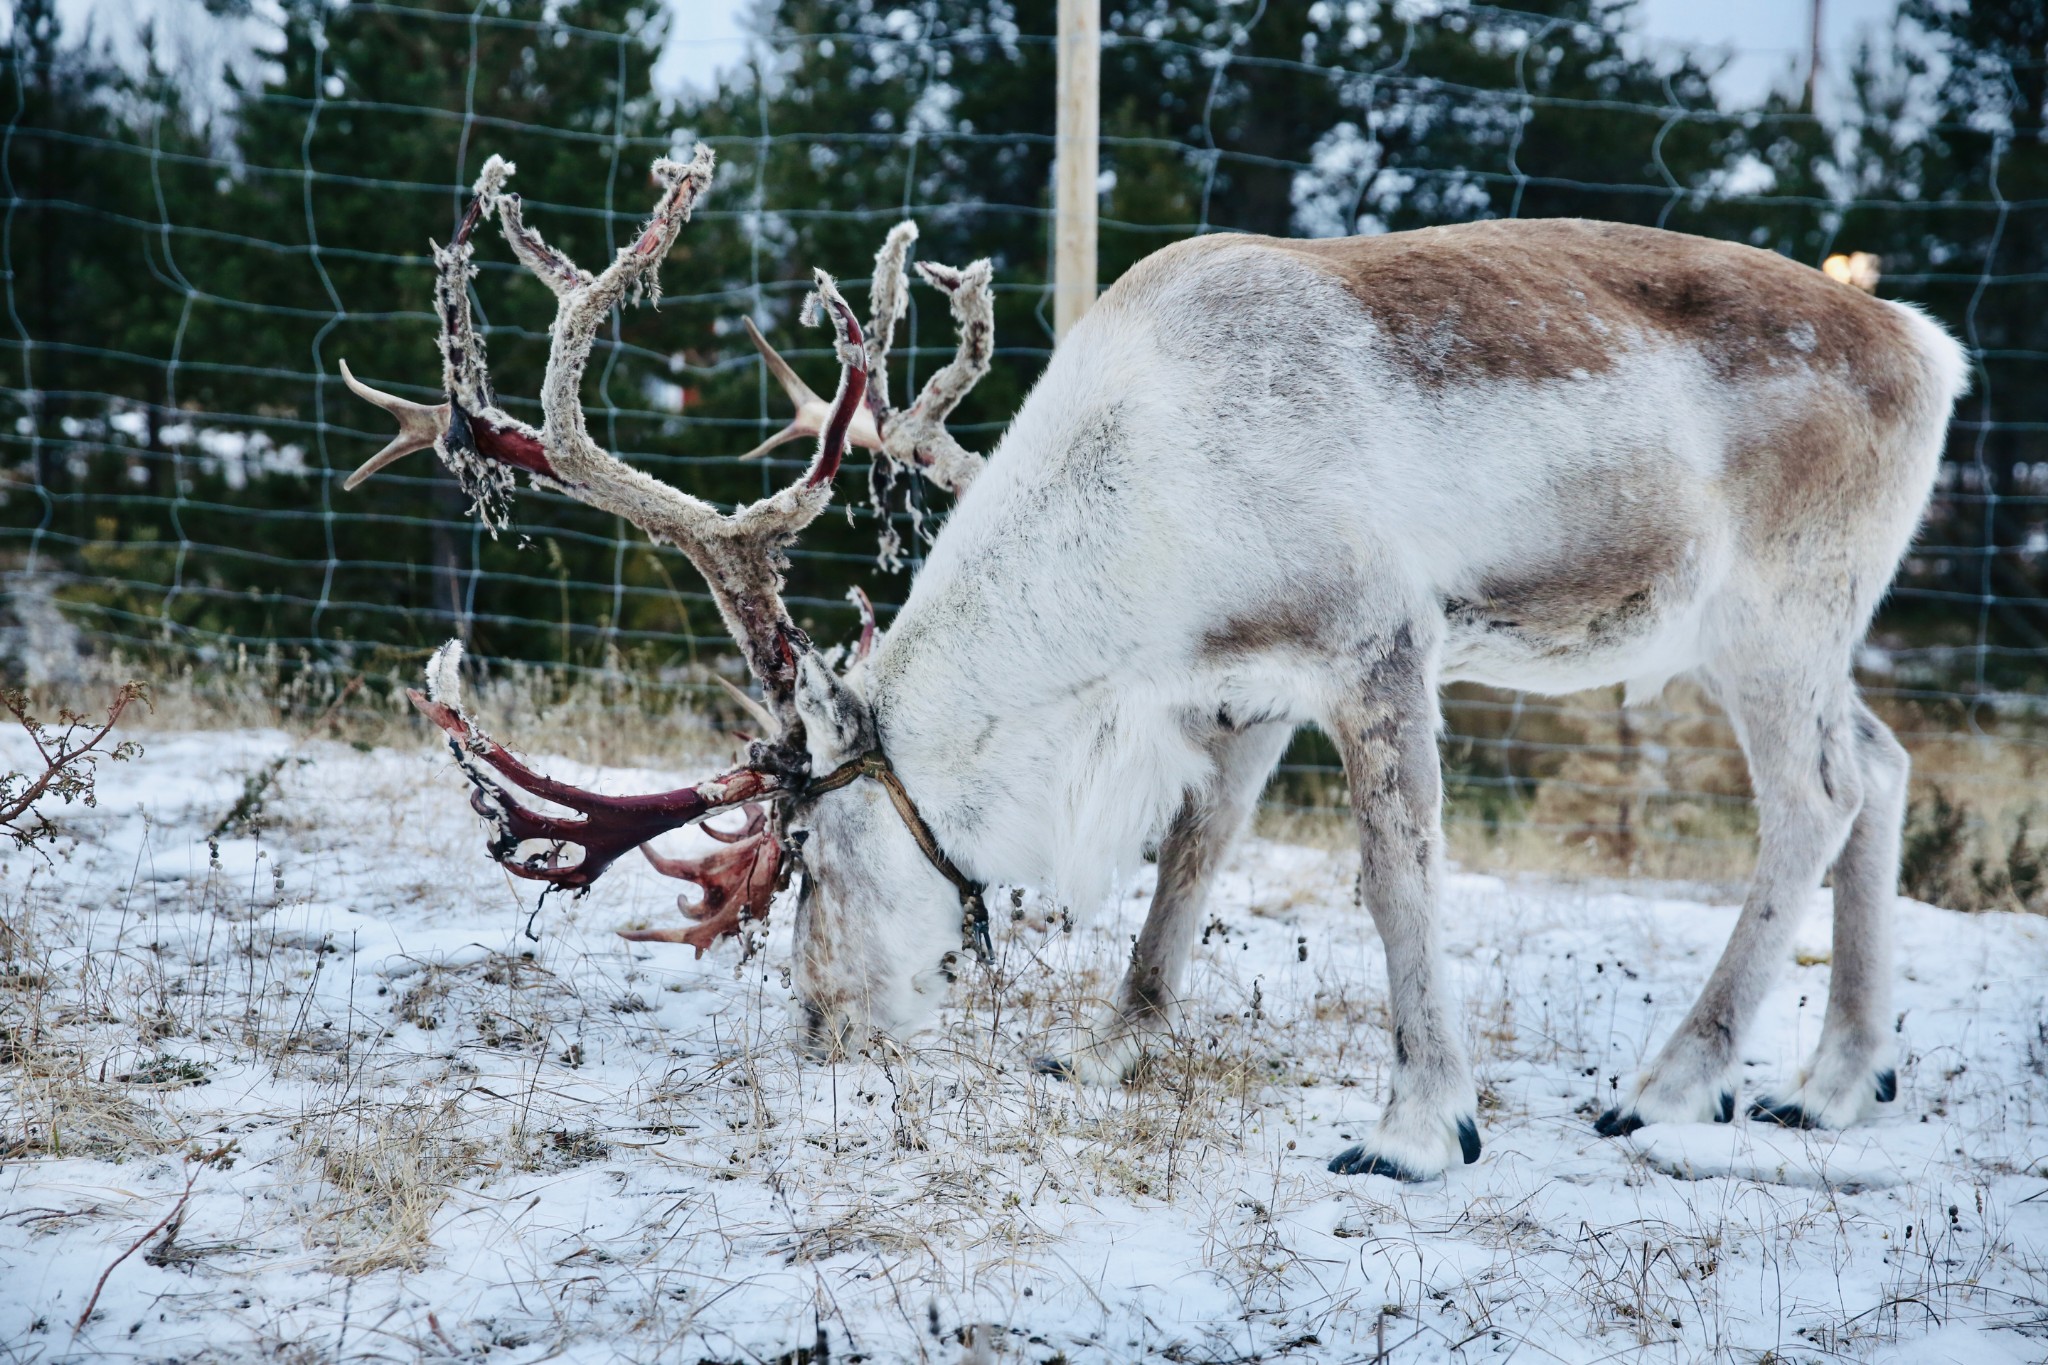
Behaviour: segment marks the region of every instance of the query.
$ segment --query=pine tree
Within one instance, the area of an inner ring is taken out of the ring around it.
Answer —
[[[478,653],[595,665],[614,643],[657,665],[683,662],[711,620],[687,566],[561,498],[523,497],[519,535],[494,543],[475,531],[445,475],[423,458],[345,496],[338,479],[382,441],[381,421],[339,386],[337,360],[397,392],[432,393],[437,379],[426,242],[449,232],[484,156],[512,157],[532,221],[588,264],[601,262],[646,212],[650,159],[705,138],[721,156],[719,181],[668,265],[662,306],[626,313],[584,396],[600,438],[652,472],[721,502],[757,496],[804,457],[740,466],[730,459],[781,424],[781,403],[736,324],[747,314],[822,388],[832,375],[823,340],[794,322],[813,266],[834,271],[857,295],[886,228],[907,212],[920,219],[924,259],[997,263],[999,361],[954,424],[970,444],[991,448],[1051,350],[1048,239],[1055,75],[1051,0],[918,0],[890,7],[784,0],[763,11],[761,56],[708,95],[668,110],[648,93],[655,29],[612,6],[521,0],[389,10],[290,0],[278,69],[218,127],[198,126],[170,72],[131,78],[57,32],[51,0],[23,0],[8,63],[17,108],[6,152],[14,410],[8,458],[34,464],[0,514],[10,562],[32,541],[78,576],[67,593],[117,634],[198,642],[277,641],[330,657],[386,646],[413,655],[465,627]],[[1749,111],[1717,109],[1704,67],[1631,55],[1629,4],[1549,0],[1403,20],[1394,7],[1129,0],[1105,10],[1102,276],[1106,284],[1157,247],[1202,230],[1288,234],[1394,230],[1482,216],[1584,215],[1734,237],[1815,263],[1833,249],[1877,250],[1895,292],[1919,300],[1986,349],[1983,379],[1950,448],[1958,481],[1941,514],[1908,584],[1962,601],[1964,610],[1898,612],[1922,636],[1972,640],[1988,542],[1994,591],[2041,601],[2044,461],[2037,457],[2042,344],[2041,4],[1908,5],[1908,20],[1947,50],[1946,78],[1865,65],[1846,133],[1780,95]],[[501,391],[515,410],[538,389],[552,302],[486,233],[476,294]],[[792,571],[791,607],[825,639],[847,628],[846,582],[899,601],[906,584],[876,576],[872,522],[821,521]],[[953,347],[946,308],[922,288],[893,381],[904,391]],[[1994,609],[1997,641],[2040,650],[2042,613],[2015,601]],[[2006,213],[1987,212],[1994,166]]]

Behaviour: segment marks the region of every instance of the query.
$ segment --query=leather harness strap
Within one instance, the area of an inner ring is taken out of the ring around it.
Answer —
[[[960,897],[962,909],[962,943],[984,963],[992,961],[992,947],[984,886],[963,874],[942,849],[884,754],[877,749],[852,760],[806,785],[799,794],[799,801],[845,787],[864,776],[881,783],[911,836],[932,866],[953,885]]]

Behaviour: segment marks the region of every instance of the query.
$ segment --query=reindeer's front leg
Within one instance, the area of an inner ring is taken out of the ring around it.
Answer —
[[[1452,1021],[1452,1006],[1441,963],[1439,904],[1441,853],[1441,775],[1436,743],[1438,705],[1429,649],[1403,627],[1369,663],[1363,689],[1329,719],[1340,749],[1361,833],[1363,889],[1386,952],[1395,1066],[1384,1114],[1369,1140],[1334,1157],[1329,1169],[1341,1174],[1381,1174],[1412,1181],[1437,1176],[1459,1159],[1475,1162],[1481,1149],[1476,1127],[1476,1095],[1464,1046]]]
[[[1291,724],[1268,723],[1223,733],[1209,746],[1216,765],[1210,783],[1188,795],[1158,848],[1158,880],[1149,911],[1116,999],[1099,1010],[1065,1056],[1039,1059],[1039,1070],[1079,1081],[1110,1085],[1130,1077],[1147,1052],[1172,1030],[1177,1020],[1180,994],[1197,928],[1215,873],[1247,821],[1254,803],[1294,731]]]

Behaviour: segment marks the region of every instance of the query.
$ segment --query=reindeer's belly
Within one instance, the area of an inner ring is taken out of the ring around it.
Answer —
[[[1445,623],[1444,675],[1447,681],[1469,681],[1556,694],[1619,683],[1661,683],[1701,662],[1700,610],[1722,577],[1726,556],[1712,525],[1679,529],[1637,524],[1573,542],[1537,543],[1486,567],[1442,598]]]
[[[1470,613],[1468,604],[1453,604],[1444,654],[1444,681],[1476,682],[1505,688],[1558,695],[1590,688],[1624,684],[1650,691],[1702,662],[1697,633],[1688,622],[1623,616],[1552,625],[1508,624],[1486,609],[1483,621]]]

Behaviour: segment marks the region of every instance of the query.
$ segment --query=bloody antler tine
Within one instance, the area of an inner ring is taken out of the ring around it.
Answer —
[[[486,205],[486,196],[476,195],[471,199],[451,241],[451,245],[461,245],[467,242],[474,228],[482,216]]]
[[[668,857],[657,852],[651,843],[639,846],[644,858],[661,874],[674,879],[694,882],[699,880],[703,874],[705,860]]]
[[[854,653],[855,662],[866,659],[871,651],[877,634],[877,622],[874,608],[865,591],[856,585],[849,589],[849,597],[855,602],[861,618],[861,631]]]
[[[417,709],[449,735],[461,748],[488,763],[515,784],[533,794],[586,814],[606,798],[549,778],[532,770],[502,746],[474,729],[460,712],[448,704],[426,698],[416,691],[408,689],[407,696]]]
[[[739,935],[747,922],[765,920],[780,877],[782,851],[777,835],[767,827],[765,812],[756,809],[741,834],[719,835],[728,845],[698,859],[668,858],[643,844],[642,853],[659,873],[697,885],[700,899],[678,898],[678,909],[697,924],[683,929],[621,931],[620,936],[630,941],[683,942],[693,947],[699,956],[720,937]]]
[[[835,346],[842,367],[839,387],[820,437],[818,452],[804,483],[808,489],[832,482],[840,467],[855,415],[862,408],[868,376],[863,334],[859,323],[830,276],[819,270],[815,274],[818,298],[835,330]]]
[[[507,830],[512,844],[533,840],[564,841],[576,831],[576,825],[572,822],[534,812],[523,806],[500,786],[485,779],[476,781],[470,794],[470,806],[478,814],[503,824]]]
[[[708,823],[702,823],[699,827],[703,833],[722,843],[735,844],[748,840],[760,834],[766,824],[767,812],[763,806],[755,804],[743,808],[747,817],[746,822],[739,830],[731,832],[723,831]]]
[[[639,796],[613,797],[569,785],[535,771],[472,724],[456,705],[408,690],[412,704],[449,736],[451,748],[473,785],[471,805],[498,828],[490,852],[511,874],[571,889],[589,887],[616,859],[654,837],[783,789],[780,775],[742,767],[693,786]],[[579,813],[580,819],[547,815],[528,809],[485,771],[486,767],[522,790]],[[543,859],[514,857],[519,844],[539,840],[558,846]],[[436,656],[437,687],[452,687],[453,668]],[[560,846],[581,848],[584,857],[572,864],[559,863]]]

